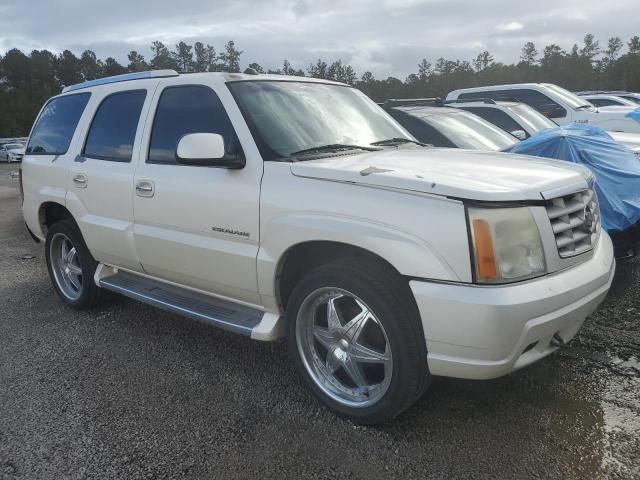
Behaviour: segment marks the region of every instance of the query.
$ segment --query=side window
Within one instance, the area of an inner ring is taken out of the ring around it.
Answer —
[[[147,163],[170,164],[176,164],[176,151],[178,142],[182,136],[192,133],[213,133],[220,134],[224,139],[226,155],[236,155],[240,150],[237,138],[230,120],[220,100],[214,91],[210,87],[196,85],[166,87],[162,93],[158,102],[152,129]]]
[[[622,104],[609,99],[588,99],[588,101],[597,107],[612,106],[618,106],[622,105]]]
[[[32,133],[26,150],[26,154],[55,155],[61,155],[66,153],[80,118],[89,100],[91,94],[87,92],[54,98],[47,103],[37,121]]]
[[[131,162],[134,142],[141,112],[146,96],[146,90],[135,90],[115,93],[108,96],[101,102],[95,114],[88,133],[83,151],[83,156],[103,160],[122,162]]]
[[[507,132],[510,133],[516,130],[524,130],[522,126],[515,121],[512,117],[502,111],[495,108],[483,107],[466,107],[464,109],[474,114],[479,116],[498,127]]]

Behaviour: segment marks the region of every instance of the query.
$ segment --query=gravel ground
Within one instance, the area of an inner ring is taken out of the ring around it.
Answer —
[[[640,296],[640,259],[620,263],[611,295],[568,348],[520,372],[490,382],[439,379],[419,402],[394,422],[380,427],[360,427],[329,414],[310,397],[289,364],[285,345],[259,343],[122,298],[92,312],[76,312],[61,305],[51,286],[45,269],[43,247],[32,242],[23,227],[17,199],[17,180],[7,175],[16,166],[0,165],[0,347],[0,479],[74,478],[417,478],[500,478],[625,479],[640,478]]]

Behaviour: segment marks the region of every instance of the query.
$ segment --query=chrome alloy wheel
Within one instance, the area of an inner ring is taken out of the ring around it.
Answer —
[[[296,321],[296,343],[306,369],[318,387],[327,395],[337,402],[350,407],[365,407],[376,403],[386,392],[390,384],[393,367],[391,347],[384,328],[373,312],[364,302],[354,295],[342,289],[330,287],[316,290],[309,294],[301,304]]]
[[[82,270],[79,257],[76,248],[68,237],[62,233],[56,233],[50,243],[50,258],[51,266],[55,279],[56,283],[60,290],[69,300],[74,301],[78,299],[82,292]]]

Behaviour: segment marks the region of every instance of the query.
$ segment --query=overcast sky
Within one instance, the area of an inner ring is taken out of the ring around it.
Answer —
[[[629,37],[640,34],[638,15],[638,0],[538,0],[531,2],[508,0],[265,0],[261,1],[239,0],[102,0],[0,0],[0,52],[16,47],[25,51],[46,48],[57,52],[67,48],[78,55],[85,49],[93,49],[101,59],[111,55],[126,65],[126,53],[135,48],[149,60],[151,40],[160,40],[172,48],[178,41],[211,43],[219,52],[227,40],[232,39],[243,52],[241,59],[242,66],[255,61],[267,68],[278,68],[286,57],[295,68],[305,68],[319,57],[329,60],[340,59],[351,64],[359,75],[369,69],[377,77],[395,76],[402,79],[415,70],[419,59],[426,58],[433,64],[438,57],[472,59],[481,50],[488,49],[497,61],[516,62],[525,41],[534,41],[540,52],[546,44],[557,43],[567,50],[575,43],[580,43],[585,33],[593,32],[603,47],[610,36],[620,36],[625,43]]]

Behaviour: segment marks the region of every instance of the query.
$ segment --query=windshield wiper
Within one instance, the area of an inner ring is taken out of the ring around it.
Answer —
[[[350,144],[328,144],[304,149],[291,153],[292,156],[305,154],[312,153],[316,153],[337,151],[344,150],[357,150],[357,149],[369,151],[377,151],[381,149],[369,146],[365,146]]]
[[[576,107],[576,110],[579,110],[592,107],[594,106],[591,104],[584,104]]]
[[[390,146],[408,143],[413,143],[420,146],[430,146],[427,144],[423,143],[416,140],[412,140],[408,138],[400,137],[391,138],[370,143],[371,145],[378,146]]]

